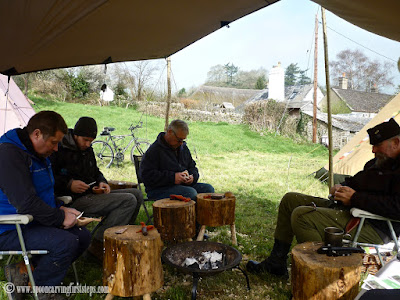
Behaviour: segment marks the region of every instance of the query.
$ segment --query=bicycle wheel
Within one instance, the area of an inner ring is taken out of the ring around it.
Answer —
[[[142,155],[146,152],[150,145],[150,143],[145,141],[142,141],[135,143],[131,150],[131,160],[133,164],[134,162],[134,155],[137,156],[144,156]]]
[[[95,141],[92,143],[92,147],[95,154],[97,165],[100,169],[101,166],[108,168],[110,167],[113,162],[114,158],[114,154],[112,149],[110,145],[107,143],[103,141]]]

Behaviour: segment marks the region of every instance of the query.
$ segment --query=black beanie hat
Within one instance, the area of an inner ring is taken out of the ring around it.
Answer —
[[[384,122],[375,126],[375,127],[368,129],[367,131],[369,135],[371,145],[376,145],[380,143],[397,135],[400,135],[400,127],[396,121],[392,118],[387,122]]]
[[[77,122],[74,128],[74,134],[78,136],[88,137],[92,138],[96,138],[97,134],[97,126],[96,122],[93,118],[89,117],[81,117]]]

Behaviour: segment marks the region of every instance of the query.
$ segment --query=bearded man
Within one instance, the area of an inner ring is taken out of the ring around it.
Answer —
[[[275,240],[272,252],[269,257],[260,263],[253,261],[249,261],[246,267],[248,271],[253,273],[266,272],[276,275],[287,275],[287,258],[294,236],[299,244],[308,241],[324,241],[324,228],[332,226],[345,229],[349,223],[353,219],[349,209],[355,207],[375,214],[394,219],[400,219],[400,127],[393,118],[367,130],[375,158],[366,163],[363,170],[352,177],[347,178],[343,183],[334,185],[330,191],[334,201],[293,192],[285,194],[280,203],[276,228],[274,236]],[[367,220],[362,229],[358,241],[366,243],[381,244],[388,242],[390,238],[389,229],[385,221]],[[400,223],[393,224],[396,234],[400,235]],[[356,225],[349,233],[353,236],[356,230]]]

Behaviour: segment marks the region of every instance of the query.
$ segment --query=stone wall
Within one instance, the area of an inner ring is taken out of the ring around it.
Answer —
[[[356,134],[349,131],[344,131],[335,127],[332,127],[332,139],[333,149],[340,149]],[[328,127],[326,123],[318,120],[317,123],[317,142],[321,144],[328,145]],[[313,131],[312,118],[305,116],[308,119],[306,120],[303,133],[307,140],[312,141]]]
[[[208,121],[213,122],[226,122],[232,124],[238,124],[242,123],[242,115],[233,112],[226,109],[221,109],[217,111],[211,111],[213,112],[190,109],[185,109],[181,103],[171,103],[169,116],[171,120],[178,118],[187,121],[200,121],[204,122]],[[138,110],[154,116],[164,118],[166,110],[166,103],[158,102],[137,102]]]

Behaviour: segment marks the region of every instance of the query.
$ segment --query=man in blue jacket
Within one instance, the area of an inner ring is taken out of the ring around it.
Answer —
[[[171,194],[181,195],[196,200],[197,193],[213,193],[214,189],[210,184],[198,182],[199,176],[198,170],[185,141],[189,133],[189,129],[187,123],[181,120],[173,120],[169,125],[167,131],[159,133],[157,139],[149,148],[143,157],[140,167],[140,174],[144,183],[148,197],[152,199],[158,199],[169,198]]]
[[[57,286],[61,284],[69,267],[86,249],[90,242],[90,234],[86,229],[75,226],[80,212],[75,209],[64,207],[61,203],[57,203],[54,196],[54,180],[51,165],[48,156],[58,149],[58,144],[68,130],[64,120],[58,113],[51,111],[43,111],[34,115],[23,129],[14,129],[7,132],[0,138],[0,215],[13,214],[31,214],[35,220],[27,225],[21,227],[27,250],[48,250],[49,254],[33,256],[32,263],[34,267],[33,276],[37,286]],[[0,250],[21,250],[16,230],[14,225],[0,225]],[[28,279],[23,273],[20,265],[7,265],[5,269],[6,280],[17,285],[28,286]],[[39,299],[63,299],[61,295],[49,294],[41,294]],[[22,295],[14,293],[13,299],[22,299]]]

